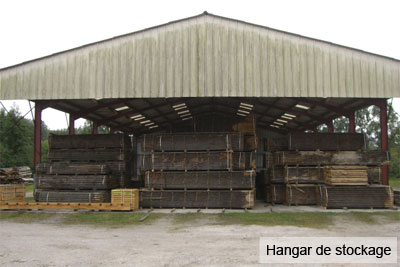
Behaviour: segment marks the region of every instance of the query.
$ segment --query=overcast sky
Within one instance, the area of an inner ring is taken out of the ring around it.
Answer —
[[[353,1],[349,0],[345,1],[287,1],[283,0],[277,1],[232,1],[203,0],[199,1],[153,1],[149,0],[133,1],[73,1],[39,1],[0,0],[0,23],[1,27],[0,48],[0,68],[5,67],[64,50],[175,20],[199,14],[206,10],[210,13],[237,19],[332,42],[395,58],[400,60],[400,36],[399,32],[400,20],[399,14],[400,8],[400,0]],[[67,124],[64,113],[48,109],[43,112],[43,118],[50,129],[66,128]],[[29,110],[27,101],[1,101],[9,108],[15,102],[23,113]],[[396,111],[400,114],[400,99],[394,99]]]

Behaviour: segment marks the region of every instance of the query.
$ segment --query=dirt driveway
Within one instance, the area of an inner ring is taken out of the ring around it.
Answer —
[[[167,216],[143,225],[136,225],[120,227],[111,227],[63,224],[56,217],[46,221],[39,222],[21,223],[4,220],[0,221],[0,266],[7,266],[147,266],[258,266],[258,244],[260,236],[395,236],[400,237],[400,223],[378,224],[359,223],[355,226],[352,221],[338,221],[332,226],[326,229],[319,229],[289,226],[230,225],[217,225],[207,219],[191,221],[178,226],[171,218]]]

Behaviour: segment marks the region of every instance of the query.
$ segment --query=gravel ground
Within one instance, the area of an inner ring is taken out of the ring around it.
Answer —
[[[260,236],[395,236],[400,237],[400,223],[394,223],[382,225],[373,225],[361,223],[355,225],[349,221],[336,222],[334,226],[324,230],[307,228],[275,226],[273,227],[249,225],[215,225],[211,222],[202,220],[190,222],[179,226],[167,217],[157,220],[145,225],[136,225],[118,228],[83,225],[65,225],[54,219],[37,223],[20,223],[5,221],[0,221],[0,266],[138,266],[258,266],[258,244]]]

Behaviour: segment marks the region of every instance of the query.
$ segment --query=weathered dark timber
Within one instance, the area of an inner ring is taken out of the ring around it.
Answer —
[[[268,138],[264,139],[264,151],[266,152],[270,152],[283,151],[288,150],[288,137],[284,137]]]
[[[390,186],[377,185],[365,186],[324,186],[326,185],[318,187],[319,192],[316,194],[321,196],[317,198],[318,204],[326,208],[391,208],[394,202],[393,195],[393,191]]]
[[[107,174],[111,173],[111,171],[107,164],[89,163],[79,163],[57,162],[52,163],[39,163],[36,168],[38,174],[47,174],[51,175],[64,174],[84,175],[95,174]]]
[[[156,190],[140,189],[140,206],[144,208],[222,208],[233,209],[254,208],[254,190],[209,190],[211,191],[203,190]]]
[[[131,150],[131,145],[130,139],[128,136],[121,134],[99,134],[91,135],[93,134],[77,135],[53,135],[55,134],[49,136],[49,149],[74,149],[97,148],[119,148]]]
[[[381,173],[382,168],[380,167],[368,167],[368,183],[373,184],[382,184],[382,171]]]
[[[238,171],[228,172],[224,171],[182,172],[157,172],[147,171],[145,174],[145,188],[164,189],[251,189],[255,187],[255,171]]]
[[[325,183],[329,185],[368,185],[368,166],[326,166],[323,168],[323,172]]]
[[[274,153],[270,152],[266,152],[262,155],[264,156],[263,163],[264,161],[264,167],[267,168],[271,168],[275,165],[274,162]]]
[[[153,170],[240,170],[255,169],[256,165],[255,152],[215,152],[157,152],[150,154],[144,154],[140,155],[140,161],[142,171]]]
[[[400,190],[393,190],[394,194],[394,203],[395,205],[400,206]]]
[[[53,149],[49,149],[48,155],[48,159],[52,161],[54,160],[61,161],[103,161],[122,161],[126,159],[125,151],[121,149]]]
[[[255,151],[257,147],[255,136],[236,132],[225,133],[175,133],[171,134],[167,133],[155,134],[146,134],[139,138],[140,144],[141,142],[142,152],[164,151],[203,151],[207,150],[212,151]]]
[[[38,175],[37,180],[37,189],[45,189],[68,190],[101,190],[117,188],[120,182],[119,177],[111,175]]]
[[[293,167],[287,166],[277,166],[269,169],[268,175],[268,179],[269,183],[324,183],[323,174],[323,169],[319,167],[305,167],[291,166]]]
[[[274,152],[274,165],[306,165],[310,166],[315,165],[373,165],[375,166],[389,163],[389,152],[373,151],[368,152],[356,151],[341,151],[337,152],[333,151],[287,151],[283,152]]]
[[[333,151],[347,151],[366,150],[366,142],[365,135],[360,133],[292,133],[288,135],[288,150],[312,150]]]
[[[35,199],[39,202],[75,202],[96,203],[102,203],[111,201],[111,191],[57,191],[35,190]]]
[[[285,202],[286,198],[286,186],[283,184],[269,184],[271,185],[267,185],[265,189],[266,191],[266,202],[274,204],[281,204]]]
[[[316,185],[304,184],[287,184],[286,187],[286,204],[289,205],[316,205],[317,203],[317,196]]]

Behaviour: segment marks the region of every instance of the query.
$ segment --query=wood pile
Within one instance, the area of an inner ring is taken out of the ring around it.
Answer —
[[[96,203],[101,202],[110,201],[110,190],[114,188],[128,187],[130,183],[131,145],[129,137],[119,134],[100,134],[98,135],[51,135],[49,138],[49,150],[48,155],[49,163],[41,163],[37,165],[37,176],[35,180],[35,185],[36,192],[35,196],[37,201],[54,202],[91,202]]]
[[[27,166],[21,166],[21,167],[1,168],[0,169],[0,184],[14,184],[23,183],[23,178],[31,178],[32,174],[31,169]]]
[[[316,205],[317,203],[317,197],[316,190],[317,186],[313,184],[286,184],[286,196],[285,203],[288,205]]]
[[[273,204],[280,204],[285,203],[286,199],[286,186],[283,184],[269,184],[265,186],[266,194],[265,192],[266,198],[266,202]]]
[[[24,202],[25,200],[25,185],[23,184],[1,184],[0,187],[0,203],[11,202]]]
[[[146,134],[138,139],[141,149],[139,164],[145,187],[140,191],[140,206],[146,208],[251,208],[254,204],[254,200],[256,157],[257,142],[254,130],[254,122],[252,119],[229,126],[238,132],[214,132]]]
[[[368,185],[368,166],[324,166],[324,173],[325,183],[328,185]]]
[[[395,205],[400,206],[400,190],[393,190],[394,194],[394,203]]]
[[[161,190],[141,189],[140,196],[140,204],[142,207],[163,208],[219,208],[238,209],[253,208],[254,204],[254,190]]]
[[[317,197],[318,204],[326,208],[356,208],[360,209],[365,208],[389,208],[393,207],[394,200],[393,197],[393,189],[389,186],[379,185],[357,186],[332,186],[324,185],[318,188],[320,197]]]
[[[130,206],[132,210],[136,210],[139,209],[139,189],[113,189],[111,192],[111,204],[114,205]]]
[[[384,206],[378,198],[388,194],[385,190],[369,185],[374,184],[381,184],[381,166],[389,163],[389,152],[366,151],[367,145],[363,134],[349,133],[294,133],[284,137],[267,139],[264,143],[265,153],[265,167],[268,168],[267,185],[266,192],[272,194],[271,188],[277,189],[279,185],[286,185],[285,202],[289,205],[314,205],[318,203],[326,207],[342,208],[347,207],[386,207],[390,206],[386,201]],[[377,202],[375,206],[371,202],[357,203],[363,199],[356,196],[352,199],[350,195],[362,192],[368,195],[369,190],[375,196]],[[330,200],[329,191],[333,192],[334,196],[344,196],[343,202],[334,199]],[[272,202],[273,197],[267,195],[266,202]],[[326,203],[322,200],[323,196],[328,197]],[[328,188],[322,196],[323,188]]]
[[[65,190],[61,191],[53,191],[55,190],[50,191],[38,189],[39,190],[35,190],[35,198],[37,202],[68,202],[91,203],[101,203],[110,202],[111,198],[111,193],[109,190],[99,191],[90,191],[86,190],[76,191],[69,191]]]

